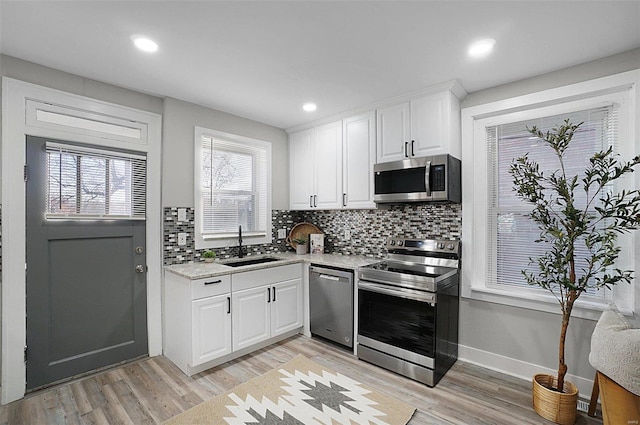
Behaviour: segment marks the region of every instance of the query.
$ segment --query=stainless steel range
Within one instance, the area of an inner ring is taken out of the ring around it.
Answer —
[[[384,261],[360,268],[358,272],[358,320],[357,355],[361,359],[432,386],[436,384],[457,359],[458,344],[459,279],[460,263],[460,242],[456,240],[427,240],[391,238],[387,242],[388,258]]]

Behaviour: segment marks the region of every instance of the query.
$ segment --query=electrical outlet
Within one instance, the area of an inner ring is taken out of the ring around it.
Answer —
[[[178,244],[179,246],[183,246],[186,245],[187,233],[183,232],[179,232],[181,233],[178,233]]]
[[[277,233],[277,237],[278,239],[282,239],[286,238],[286,228],[281,228],[283,229],[278,229]]]
[[[178,208],[177,220],[180,221],[187,221],[186,214],[186,208]]]
[[[345,229],[344,232],[344,240],[348,241],[349,240],[351,239],[351,231],[349,229]]]

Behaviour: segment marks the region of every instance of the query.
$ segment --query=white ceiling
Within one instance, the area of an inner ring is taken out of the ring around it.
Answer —
[[[286,2],[264,1],[53,1],[1,1],[0,6],[0,48],[2,53],[89,78],[156,95],[174,97],[283,128],[290,127],[457,78],[468,93],[563,68],[640,47],[640,1],[382,1],[294,1]],[[484,60],[471,60],[465,55],[469,42],[485,37],[496,38],[495,52]],[[129,37],[136,32],[155,38],[161,48],[154,54],[143,54],[133,47]],[[309,100],[319,104],[315,113],[303,113],[301,105]]]

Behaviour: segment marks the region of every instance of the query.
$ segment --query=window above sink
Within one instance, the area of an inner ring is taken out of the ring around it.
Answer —
[[[219,248],[238,245],[238,227],[242,225],[244,245],[250,245],[271,243],[271,144],[267,142],[195,126],[195,168],[194,183],[195,205],[195,249]]]

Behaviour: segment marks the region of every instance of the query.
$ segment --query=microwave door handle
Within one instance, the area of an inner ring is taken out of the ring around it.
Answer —
[[[426,195],[430,197],[431,196],[430,181],[430,177],[431,161],[427,161],[426,163],[425,172],[425,187]]]

